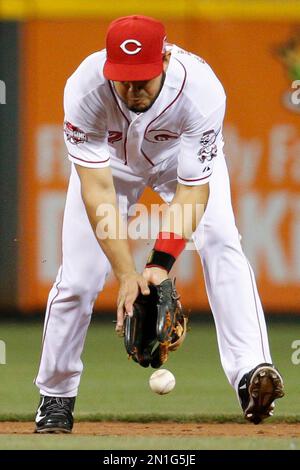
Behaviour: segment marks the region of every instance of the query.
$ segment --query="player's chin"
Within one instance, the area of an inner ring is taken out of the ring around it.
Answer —
[[[141,112],[145,112],[146,111],[151,107],[152,103],[148,102],[142,102],[140,103],[133,103],[129,105],[128,104],[128,108],[132,111],[137,113]]]

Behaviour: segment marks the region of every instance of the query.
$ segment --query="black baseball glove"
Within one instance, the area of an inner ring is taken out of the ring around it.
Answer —
[[[158,368],[167,361],[169,352],[174,351],[180,346],[185,338],[187,329],[187,317],[183,312],[174,283],[171,279],[167,279],[159,285],[150,285],[150,295],[145,295],[139,294],[134,304],[133,313],[132,317],[126,316],[124,324],[124,337],[125,347],[128,354],[135,361],[145,368],[150,365],[154,368]]]

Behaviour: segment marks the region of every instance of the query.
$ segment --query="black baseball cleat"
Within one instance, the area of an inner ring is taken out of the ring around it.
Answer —
[[[239,399],[246,419],[255,424],[259,424],[263,420],[273,415],[274,406],[274,400],[284,396],[284,387],[282,378],[277,369],[272,364],[266,363],[262,363],[243,376],[239,383],[238,390]]]
[[[41,395],[41,397],[35,420],[36,426],[35,433],[71,433],[73,425],[73,413],[76,397],[54,397]]]

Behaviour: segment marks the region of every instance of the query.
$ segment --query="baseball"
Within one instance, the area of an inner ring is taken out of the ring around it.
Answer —
[[[159,369],[154,372],[150,377],[149,382],[150,387],[152,391],[161,395],[166,394],[173,390],[175,386],[176,382],[174,375],[168,370],[164,369]]]

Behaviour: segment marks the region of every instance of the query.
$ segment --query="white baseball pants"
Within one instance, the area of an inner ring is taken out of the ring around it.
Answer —
[[[236,390],[243,374],[262,362],[271,362],[265,320],[255,281],[253,272],[241,248],[239,235],[236,227],[231,203],[229,179],[225,159],[222,155],[215,160],[214,172],[210,181],[210,193],[209,202],[201,222],[193,237],[203,265],[207,294],[215,322],[221,362],[228,380]],[[71,174],[64,215],[62,248],[63,252],[62,263],[55,282],[49,295],[45,319],[40,367],[35,382],[42,395],[66,397],[77,396],[81,373],[83,368],[81,357],[95,299],[103,287],[110,268],[109,262],[101,249],[90,225],[81,196],[79,176],[73,166]],[[160,194],[165,201],[170,202],[176,188],[177,159],[173,157],[142,174],[134,174],[130,168],[115,160],[111,162],[115,187],[118,195],[127,196],[129,205],[134,204],[148,185]],[[200,235],[204,228],[204,239],[200,241]]]

